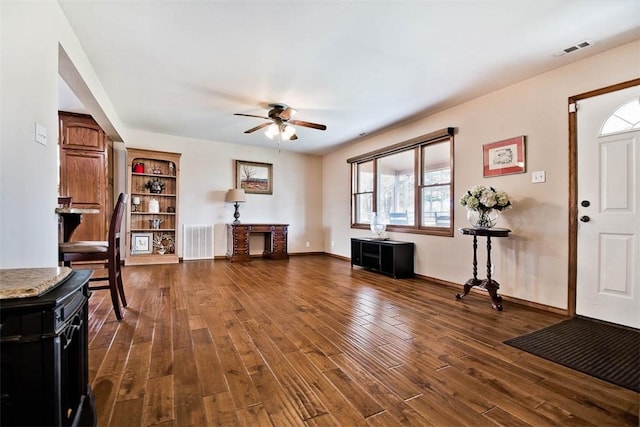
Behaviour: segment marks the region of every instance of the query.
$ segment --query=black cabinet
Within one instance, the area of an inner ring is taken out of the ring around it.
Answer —
[[[403,242],[388,240],[379,240],[368,238],[351,238],[351,266],[355,265],[374,270],[379,272],[396,278],[413,276],[414,272],[414,244],[410,242]]]
[[[88,382],[88,321],[87,301],[89,297],[88,282],[92,270],[77,270],[53,289],[38,297],[20,298],[2,300],[0,304],[1,322],[0,326],[1,398],[0,425],[63,426],[96,425],[96,419],[93,398]]]

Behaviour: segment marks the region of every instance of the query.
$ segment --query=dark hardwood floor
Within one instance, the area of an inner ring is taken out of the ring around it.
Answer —
[[[288,261],[255,260],[250,263],[230,263],[226,261],[189,261],[174,265],[123,267],[123,275],[129,304],[122,322],[116,321],[107,292],[95,292],[90,300],[90,374],[101,426],[238,426],[359,426],[558,425],[601,426],[638,425],[639,394],[520,351],[502,343],[506,339],[555,323],[564,317],[504,301],[504,312],[491,309],[487,294],[473,293],[463,301],[455,300],[455,290],[418,279],[393,279],[357,268],[351,269],[349,262],[326,256],[294,256]]]

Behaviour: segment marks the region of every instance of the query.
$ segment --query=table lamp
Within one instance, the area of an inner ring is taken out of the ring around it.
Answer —
[[[229,189],[226,194],[225,201],[228,203],[234,203],[235,210],[234,215],[235,221],[234,219],[233,224],[241,224],[239,219],[240,215],[239,210],[239,203],[246,201],[246,197],[244,189]]]

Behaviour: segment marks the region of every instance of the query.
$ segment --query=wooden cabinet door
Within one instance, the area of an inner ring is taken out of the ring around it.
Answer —
[[[82,223],[77,228],[72,236],[71,241],[86,240],[106,240],[108,231],[108,222],[113,208],[110,204],[108,166],[108,142],[105,133],[90,116],[77,114],[60,112],[60,195],[72,196],[72,207],[98,209],[100,213],[83,215]]]
[[[110,214],[106,195],[107,187],[105,153],[76,150],[61,150],[61,192],[72,196],[72,207],[99,209],[101,213],[83,215],[82,222],[75,231],[71,239],[72,241],[85,240],[107,240],[107,219]]]
[[[60,124],[60,143],[62,149],[75,149],[105,152],[106,146],[106,140],[105,133],[95,121],[90,116],[59,112]]]

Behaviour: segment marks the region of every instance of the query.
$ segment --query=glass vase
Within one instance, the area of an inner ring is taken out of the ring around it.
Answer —
[[[373,211],[371,218],[370,226],[371,230],[374,234],[374,238],[379,239],[383,239],[383,234],[386,229],[386,225],[383,221],[381,217],[374,212]]]
[[[486,210],[467,210],[467,218],[472,227],[477,228],[482,228],[486,229],[495,227],[497,225],[499,217],[499,211],[492,209]]]

